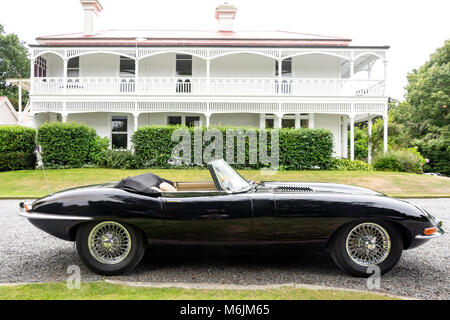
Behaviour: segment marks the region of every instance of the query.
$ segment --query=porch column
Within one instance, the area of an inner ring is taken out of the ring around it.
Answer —
[[[260,123],[259,127],[260,129],[264,129],[266,128],[265,117],[265,113],[261,113],[263,114],[259,114],[259,123]]]
[[[350,88],[351,90],[350,95],[353,96],[356,94],[353,91],[354,86],[353,81],[353,77],[355,73],[355,62],[353,60],[353,56],[352,59],[350,61]]]
[[[385,59],[384,62],[384,94],[385,98],[389,94],[387,89],[388,85],[388,60]]]
[[[275,114],[274,124],[274,128],[276,128],[281,129],[282,127],[282,120],[283,114]]]
[[[35,113],[31,113],[30,111],[29,116],[29,126],[32,128],[37,129],[37,127],[35,121]]]
[[[295,116],[295,129],[300,129],[301,127],[301,120],[300,116],[302,116],[298,113],[296,113]]]
[[[278,94],[282,94],[281,90],[282,88],[282,64],[283,60],[281,59],[276,61],[278,61]]]
[[[371,141],[372,135],[372,119],[369,113],[368,118],[368,163],[371,164],[372,160],[372,145]]]
[[[35,61],[36,60],[32,59],[30,61],[30,87],[29,94],[32,94],[33,92],[34,75],[34,71]]]
[[[66,57],[63,61],[63,81],[64,85],[63,87],[64,89],[64,93],[67,93],[67,82],[68,64],[68,60]]]
[[[136,57],[135,62],[135,79],[137,80],[139,76],[139,61]]]
[[[210,120],[211,114],[205,114],[205,118],[206,122],[205,124],[206,128],[209,128],[210,126]]]
[[[61,113],[62,121],[62,123],[67,123],[68,117],[68,113]]]
[[[210,92],[210,60],[208,60],[210,59],[206,60],[206,73],[207,89],[207,94],[211,93]]]
[[[355,118],[353,114],[351,114],[350,116],[349,114],[350,122],[350,160],[353,161],[354,161],[354,122]]]
[[[384,153],[387,153],[388,149],[388,117],[387,112],[383,117],[384,132],[383,136],[384,140]]]
[[[138,128],[138,124],[139,116],[140,114],[136,112],[134,113],[133,114],[134,124],[134,128],[133,132],[136,132]]]
[[[368,65],[367,68],[367,75],[369,80],[371,79],[372,75],[372,70],[371,66]]]
[[[309,129],[314,129],[315,127],[315,114],[311,113],[309,115],[309,121],[308,125]]]

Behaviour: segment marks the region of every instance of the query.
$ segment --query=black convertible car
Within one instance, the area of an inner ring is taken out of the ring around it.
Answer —
[[[21,203],[22,210],[19,214],[29,220],[33,225],[58,238],[76,242],[77,251],[83,261],[91,270],[104,275],[120,274],[134,268],[143,256],[145,247],[153,242],[208,244],[261,244],[315,242],[328,249],[337,265],[352,275],[367,276],[368,266],[378,265],[383,273],[389,271],[398,261],[403,250],[416,247],[444,233],[439,222],[426,211],[407,202],[390,198],[374,191],[358,187],[334,184],[294,182],[263,182],[259,184],[244,179],[222,159],[208,164],[213,180],[209,182],[171,182],[149,173],[114,183],[76,188],[56,193],[30,203]]]

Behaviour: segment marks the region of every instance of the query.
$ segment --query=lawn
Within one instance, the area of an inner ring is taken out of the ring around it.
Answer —
[[[38,284],[34,284],[11,286],[0,286],[0,300],[392,300],[396,298],[378,294],[338,290],[329,290],[283,287],[279,289],[255,290],[221,290],[199,289],[166,288],[136,287],[106,283],[107,282],[91,282],[87,283],[82,283],[80,289],[68,289],[65,283]]]
[[[378,191],[394,197],[450,197],[450,178],[422,175],[407,173],[368,171],[281,171],[273,175],[262,175],[259,170],[241,170],[240,173],[247,179],[258,181],[306,181],[340,183],[364,187]],[[128,176],[132,176],[148,172],[148,170],[130,170],[110,169],[90,168],[83,169],[46,170],[50,189],[54,192],[72,187],[116,181]],[[35,198],[47,195],[49,193],[42,170],[26,170],[24,171],[0,172],[0,198]],[[211,180],[209,171],[204,169],[153,169],[150,171],[169,180],[178,181],[188,181]]]

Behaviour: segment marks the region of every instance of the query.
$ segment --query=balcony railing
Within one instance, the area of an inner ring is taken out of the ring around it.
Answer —
[[[52,78],[33,78],[31,90],[32,94],[55,95],[138,95],[161,96],[185,95],[236,96],[275,96],[279,95],[286,96],[384,96],[384,80],[373,80],[317,78],[283,78],[280,85],[278,78],[208,78],[184,78],[172,77],[132,78],[107,78],[103,77],[63,78],[50,77]]]

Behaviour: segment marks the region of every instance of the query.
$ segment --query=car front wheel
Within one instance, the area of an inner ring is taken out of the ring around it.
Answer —
[[[113,221],[104,221],[100,222],[96,221],[85,225],[78,230],[76,238],[76,243],[77,251],[81,259],[89,269],[99,274],[106,275],[120,275],[132,269],[139,263],[143,256],[145,251],[142,234],[133,227],[126,224]]]
[[[373,274],[373,265],[379,268],[380,274],[384,274],[393,268],[399,260],[403,249],[403,243],[400,231],[394,225],[384,222],[364,221],[366,222],[358,222],[347,225],[340,229],[330,243],[331,255],[335,263],[348,273],[355,276],[362,277],[367,277]]]

